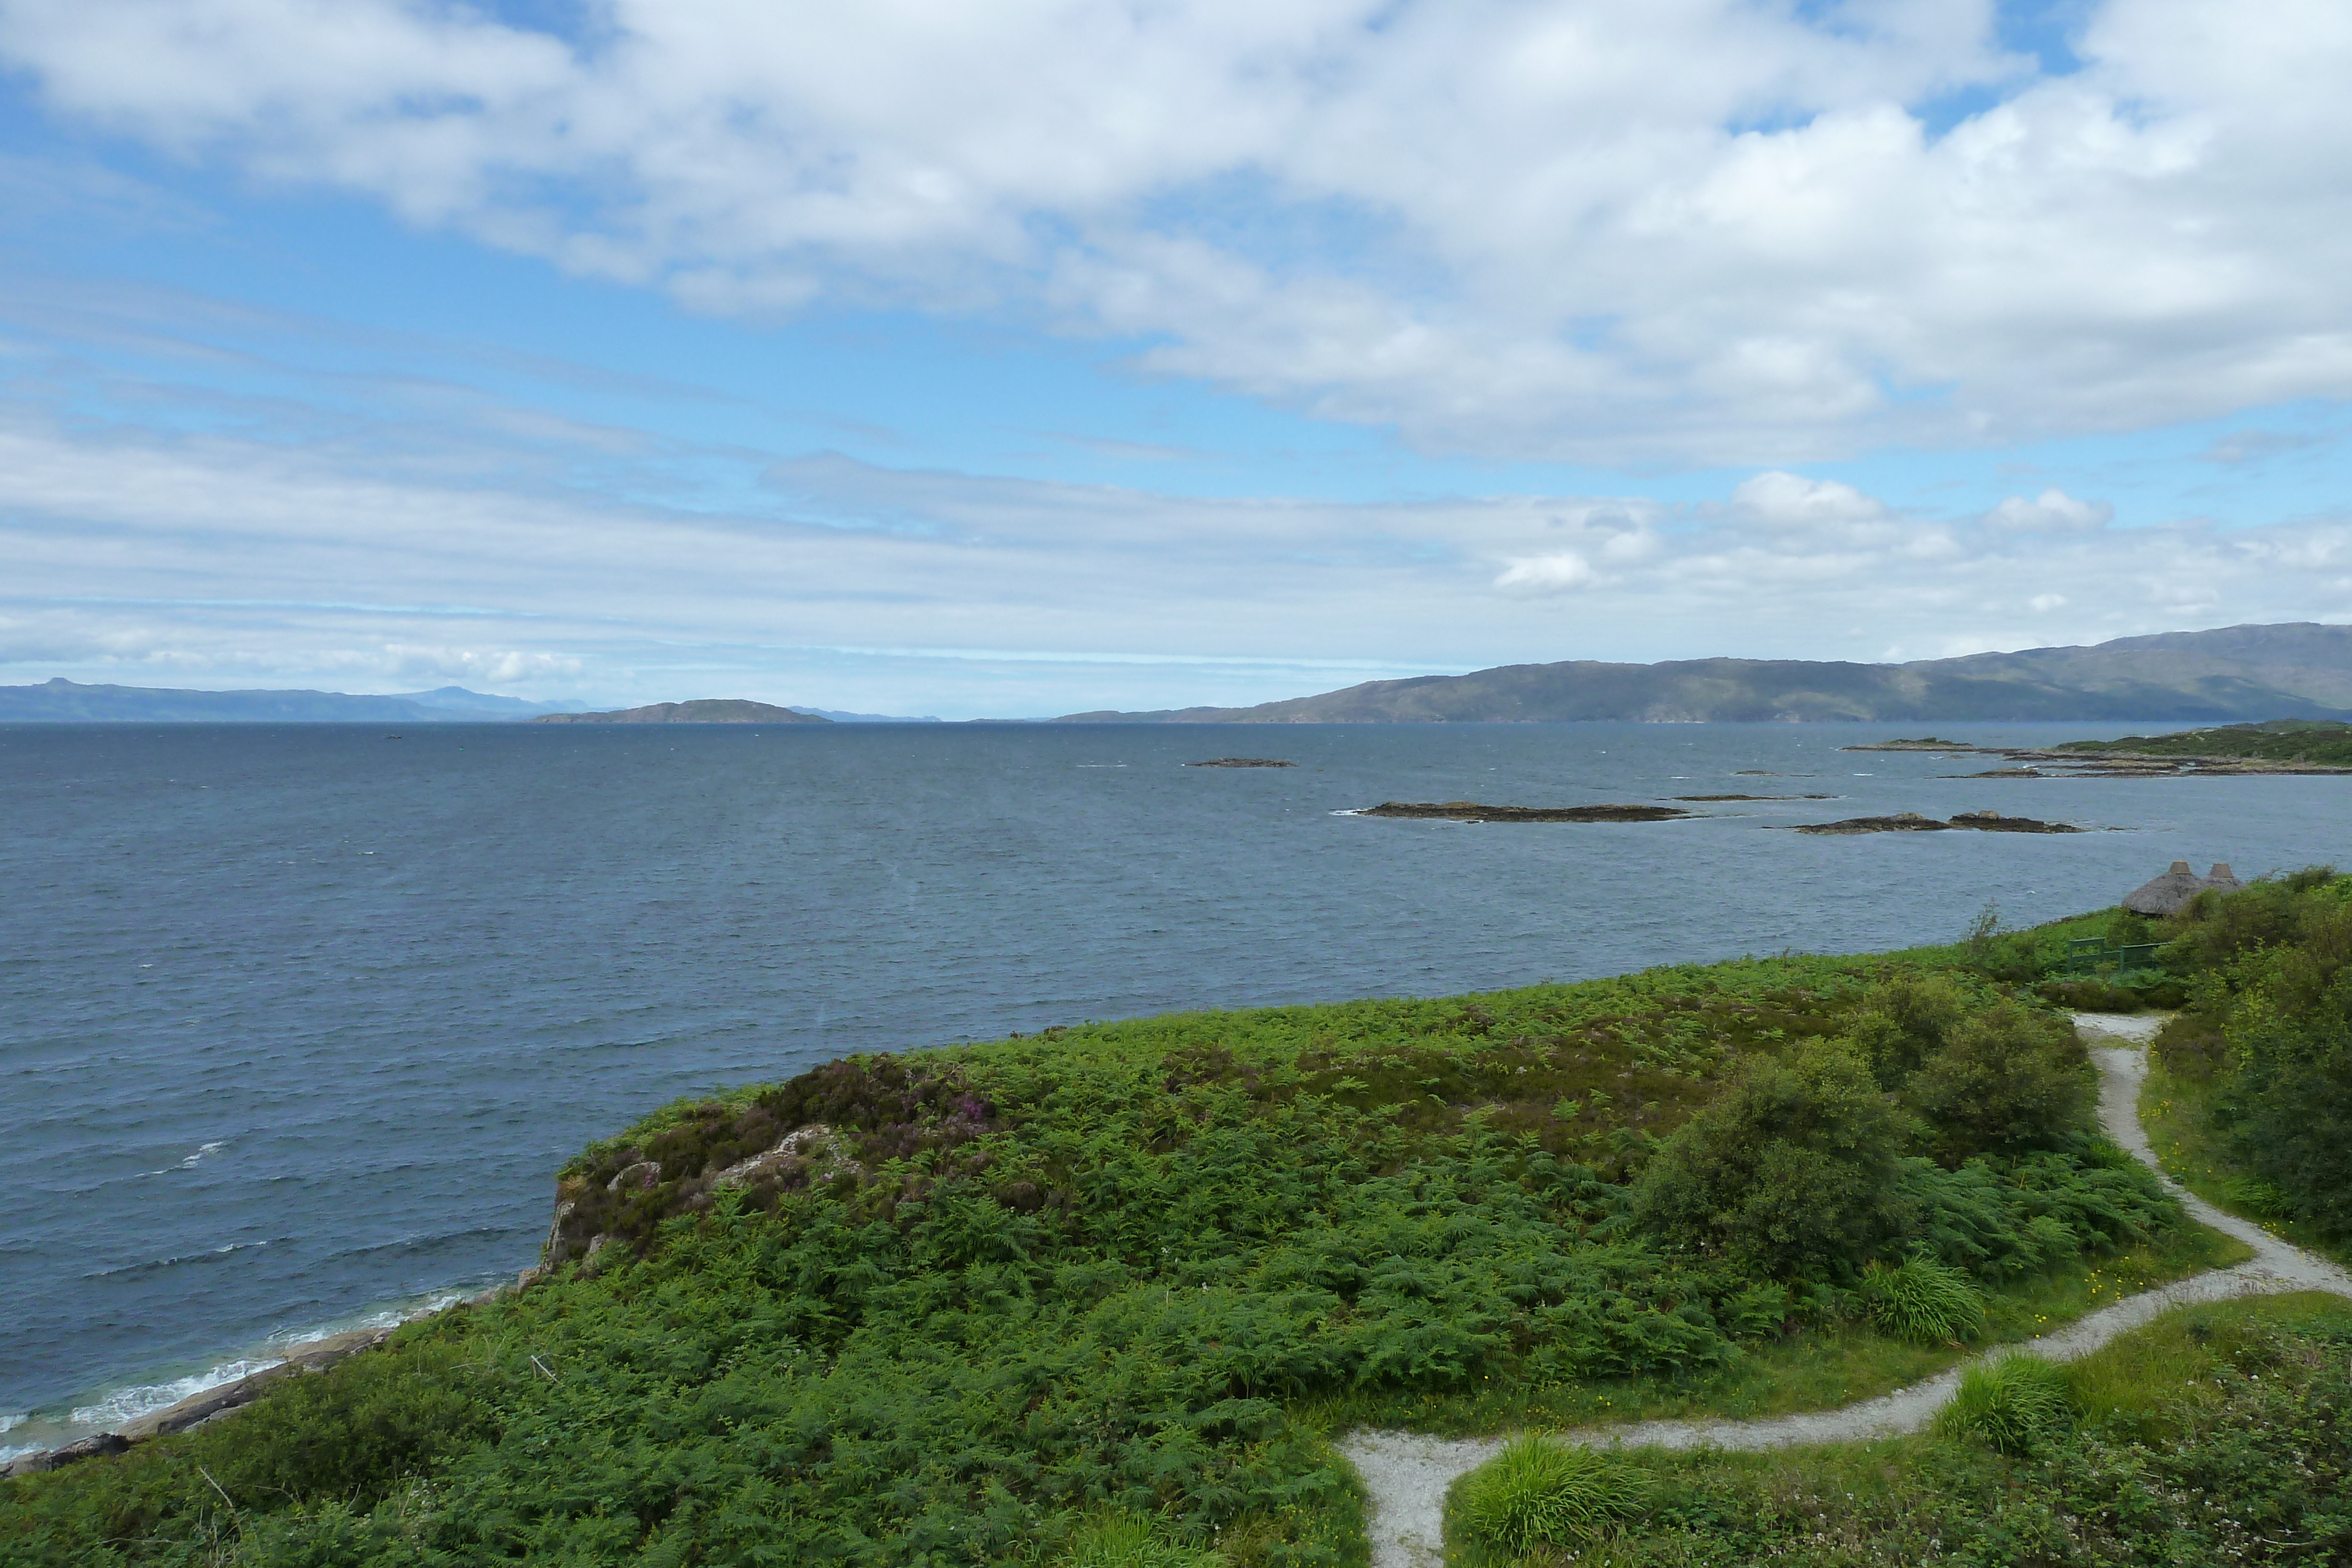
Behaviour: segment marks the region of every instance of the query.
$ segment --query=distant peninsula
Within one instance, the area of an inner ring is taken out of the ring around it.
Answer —
[[[59,677],[37,685],[0,686],[0,723],[295,724],[430,724],[514,722],[586,706],[578,700],[539,703],[446,686],[430,691],[377,695],[297,689],[191,690],[78,683]]]
[[[828,724],[834,721],[820,716],[746,699],[699,699],[684,702],[660,703],[624,710],[540,715],[535,723],[627,724],[728,724],[749,725],[793,724]]]
[[[2288,623],[2129,637],[2086,647],[2056,647],[1899,664],[1717,658],[1638,664],[1582,660],[1502,666],[1462,675],[1370,682],[1337,691],[1247,706],[1072,714],[1056,723],[1247,723],[1929,721],[2231,722],[2246,719],[2352,719],[2352,626]]]

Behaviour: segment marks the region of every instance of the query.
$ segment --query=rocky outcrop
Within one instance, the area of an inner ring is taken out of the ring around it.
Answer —
[[[1559,808],[1495,806],[1465,801],[1437,803],[1413,803],[1391,801],[1357,811],[1359,816],[1453,821],[1469,822],[1645,822],[1688,817],[1695,814],[1677,808],[1651,805],[1601,805]]]
[[[2075,833],[2086,831],[2074,825],[2003,815],[1989,810],[1958,814],[1945,821],[1914,812],[1852,819],[1825,823],[1797,825],[1792,831],[1805,834],[1830,835],[1969,830],[1986,831],[2032,833]]]

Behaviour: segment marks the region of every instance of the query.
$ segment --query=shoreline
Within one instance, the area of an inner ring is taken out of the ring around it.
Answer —
[[[320,1370],[351,1354],[373,1348],[401,1327],[459,1306],[487,1301],[516,1287],[509,1279],[503,1283],[438,1289],[317,1324],[274,1333],[242,1351],[215,1356],[204,1370],[142,1382],[121,1380],[93,1385],[63,1400],[0,1416],[0,1475],[14,1473],[23,1462],[101,1441],[110,1435],[130,1443],[184,1429],[247,1403],[270,1383],[293,1373]]]

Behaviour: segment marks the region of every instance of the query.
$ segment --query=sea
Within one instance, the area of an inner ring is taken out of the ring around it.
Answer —
[[[2015,925],[2108,904],[2176,860],[2231,862],[2242,876],[2352,855],[2352,779],[2306,777],[2019,781],[1955,778],[1999,761],[1843,748],[1923,730],[1919,725],[1210,726],[846,725],[785,727],[28,726],[0,727],[0,1458],[95,1430],[269,1363],[300,1340],[416,1312],[509,1279],[537,1259],[561,1163],[669,1100],[791,1075],[845,1053],[913,1050],[1163,1011],[1458,993],[1782,950],[1852,952],[1958,939],[1987,907]],[[1577,806],[1729,793],[1832,798],[1693,804],[1694,819],[1643,824],[1460,824],[1349,815],[1384,800]],[[1816,838],[1776,829],[1859,815],[1992,809],[2095,829],[2066,837],[1965,832]],[[2116,726],[1933,726],[1940,737],[2008,746],[2122,733]],[[1186,767],[1233,755],[1289,760],[1285,769]]]

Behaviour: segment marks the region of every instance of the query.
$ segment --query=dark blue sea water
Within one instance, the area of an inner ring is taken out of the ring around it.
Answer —
[[[1793,947],[1842,952],[1956,938],[1989,898],[2018,924],[2109,903],[2178,856],[2255,871],[2347,856],[2352,780],[2305,778],[2028,782],[1940,780],[1966,764],[1837,748],[1913,727],[1587,725],[1554,727],[588,728],[265,727],[0,727],[0,1142],[9,1174],[0,1239],[0,1451],[161,1403],[285,1342],[509,1276],[534,1260],[561,1161],[669,1098],[795,1072],[824,1059],[1183,1009],[1450,992]],[[1333,815],[1388,799],[1570,804],[1740,790],[1836,793],[1835,801],[1699,807],[1707,820],[1648,825],[1460,826]],[[2063,837],[1956,833],[1822,839],[1768,827],[1911,808],[1937,815],[1986,807],[2121,831]],[[1233,753],[1292,758],[1293,770],[1206,770],[1181,763]],[[1966,737],[2042,743],[2084,727],[1963,727]]]

